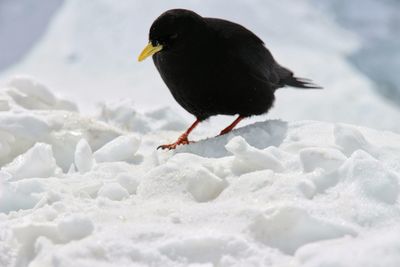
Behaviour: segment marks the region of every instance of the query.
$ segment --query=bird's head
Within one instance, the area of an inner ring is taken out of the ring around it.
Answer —
[[[153,55],[161,51],[168,51],[175,50],[188,43],[192,36],[196,34],[198,28],[199,30],[204,23],[203,18],[194,12],[183,9],[173,9],[165,12],[154,21],[150,29],[149,36],[149,43],[143,50],[139,56],[138,60],[142,61],[148,57]]]

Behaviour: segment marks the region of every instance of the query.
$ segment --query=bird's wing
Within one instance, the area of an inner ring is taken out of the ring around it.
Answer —
[[[222,50],[227,54],[231,63],[237,65],[243,66],[254,78],[267,83],[274,88],[282,87],[281,81],[287,77],[292,75],[292,72],[282,67],[276,63],[271,53],[264,45],[263,41],[253,33],[240,25],[226,20],[211,18],[206,18],[207,23],[212,30],[216,33],[216,37],[224,46],[218,48]]]

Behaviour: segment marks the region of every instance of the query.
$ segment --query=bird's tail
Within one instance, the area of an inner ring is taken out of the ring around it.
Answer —
[[[294,76],[290,76],[284,80],[284,84],[288,86],[290,86],[305,89],[322,89],[324,88],[320,86],[315,84],[309,79],[303,78],[299,78]]]

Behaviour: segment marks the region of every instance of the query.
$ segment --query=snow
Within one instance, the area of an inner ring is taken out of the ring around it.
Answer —
[[[399,15],[400,5],[398,1],[360,0],[349,1],[343,0],[334,0],[332,1],[313,1],[314,4],[319,7],[331,16],[339,24],[355,33],[360,41],[360,48],[350,55],[349,59],[359,70],[369,76],[375,83],[375,90],[393,104],[400,105],[400,92],[398,71],[400,66],[400,53],[398,48],[400,44],[400,17]]]
[[[300,161],[303,167],[304,172],[311,172],[317,169],[317,168],[321,168],[328,172],[332,171],[336,169],[343,164],[346,159],[346,157],[340,150],[331,148],[322,148],[318,147],[314,148],[313,147],[309,148],[302,149],[299,153]]]
[[[338,239],[344,236],[349,236],[356,235],[356,233],[351,227],[333,223],[312,217],[303,209],[295,207],[284,207],[278,210],[267,210],[265,215],[261,215],[255,219],[248,229],[253,238],[271,247],[277,248],[283,252],[291,255],[300,247],[306,244],[322,240]]]
[[[32,87],[32,93],[25,91],[32,103],[45,102],[49,109],[37,104],[34,108],[26,102],[16,102],[5,87],[0,96],[10,108],[0,113],[0,127],[7,150],[2,151],[3,164],[0,173],[0,266],[147,266],[151,265],[174,266],[289,266],[399,266],[400,178],[400,135],[347,124],[312,121],[285,122],[278,120],[268,120],[243,127],[223,136],[205,139],[173,151],[156,150],[161,135],[171,139],[180,132],[161,127],[179,119],[162,113],[171,111],[163,108],[152,111],[155,124],[119,120],[120,116],[90,118],[67,106],[62,110],[58,103],[63,101],[46,87],[33,80],[17,77],[12,82],[16,91],[22,86]],[[142,113],[123,101],[120,109],[114,104],[114,110],[130,110],[139,117],[148,118],[149,114]]]
[[[22,154],[17,157],[10,163],[2,168],[1,170],[11,175],[12,178],[9,180],[18,180],[31,177],[37,177],[46,178],[54,175],[57,167],[55,160],[53,156],[52,150],[50,145],[41,143],[36,143],[33,147],[23,154]]]
[[[116,180],[123,188],[127,190],[129,194],[135,194],[137,190],[137,188],[140,182],[139,178],[137,177],[132,176],[130,173],[121,173],[117,175]]]
[[[116,138],[99,149],[93,154],[93,156],[97,162],[102,162],[123,161],[128,161],[133,159],[134,155],[138,149],[140,144],[140,139],[135,136],[131,135],[123,135],[125,136],[120,136]]]
[[[57,230],[61,237],[64,241],[68,242],[72,240],[76,240],[81,239],[89,235],[93,232],[94,228],[93,222],[86,216],[82,214],[75,214],[71,215],[66,215],[65,217],[61,218],[57,225]]]
[[[116,182],[112,183],[108,183],[102,186],[98,192],[98,196],[107,198],[113,200],[119,201],[129,196],[129,192],[118,183]]]
[[[80,173],[84,173],[91,170],[94,164],[94,159],[92,151],[90,146],[86,140],[85,139],[81,139],[77,144],[74,156],[74,162],[76,167]]]
[[[32,33],[14,37],[21,40],[21,46],[14,50],[12,37],[0,45],[13,52],[0,59],[0,80],[4,84],[0,90],[0,266],[10,267],[91,266],[294,266],[317,267],[374,266],[400,267],[400,140],[398,119],[400,111],[376,94],[374,83],[356,69],[348,59],[350,55],[362,55],[365,51],[364,37],[342,28],[312,1],[238,1],[193,1],[184,3],[178,0],[151,2],[99,0],[95,1],[68,0],[39,5],[30,0],[16,1],[0,1],[0,13],[29,14],[26,18],[38,23],[12,22],[4,16],[5,23],[0,23],[0,35],[31,23]],[[175,140],[192,119],[175,104],[151,63],[136,63],[136,55],[147,41],[147,31],[153,19],[165,10],[178,5],[198,11],[202,15],[222,17],[236,21],[250,28],[263,38],[279,62],[325,87],[322,91],[278,90],[276,106],[268,115],[246,120],[242,127],[225,135],[214,137],[232,118],[216,118],[201,124],[191,136],[196,142],[172,151],[155,150],[158,146]]]

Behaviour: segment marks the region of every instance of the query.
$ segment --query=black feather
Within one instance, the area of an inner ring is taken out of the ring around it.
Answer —
[[[291,76],[282,81],[285,85],[294,87],[298,88],[307,89],[323,89],[322,87],[313,83],[310,79],[300,78],[293,76]]]

